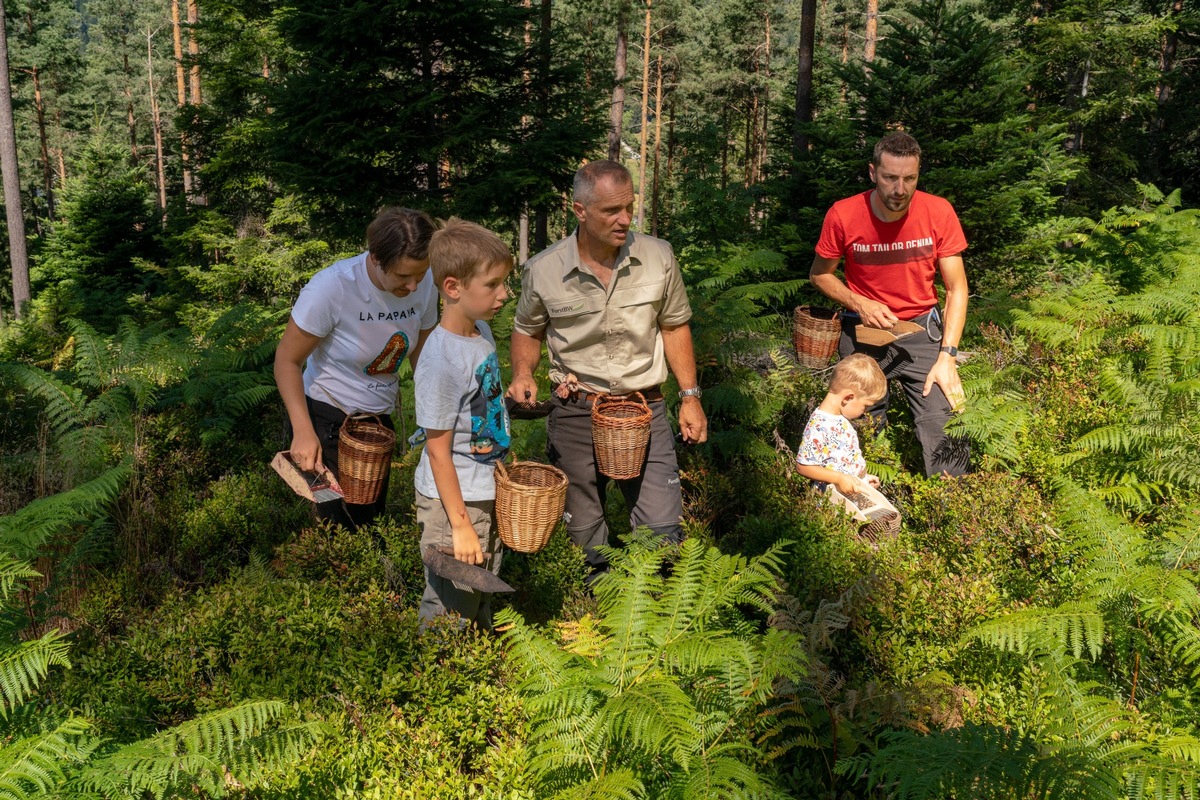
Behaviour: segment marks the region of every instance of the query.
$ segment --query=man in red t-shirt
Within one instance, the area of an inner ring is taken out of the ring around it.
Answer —
[[[965,440],[948,437],[943,428],[964,398],[955,360],[967,312],[968,286],[961,252],[968,246],[955,211],[947,200],[917,190],[921,148],[912,136],[896,130],[877,142],[868,172],[876,188],[835,203],[826,215],[810,274],[811,281],[823,294],[846,308],[839,351],[842,356],[861,351],[877,359],[887,378],[899,380],[912,407],[917,436],[923,446],[926,474],[962,475],[968,470],[969,454]],[[926,329],[881,348],[858,342],[855,331],[857,324],[888,330],[899,320],[913,321]],[[939,312],[934,277],[940,272],[945,289],[944,322]],[[887,395],[868,410],[879,423],[886,423]],[[836,274],[837,266],[845,259],[845,283]]]

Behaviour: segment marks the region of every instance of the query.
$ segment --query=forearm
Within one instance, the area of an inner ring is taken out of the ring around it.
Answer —
[[[837,275],[831,273],[810,273],[810,280],[814,287],[829,299],[842,306],[853,311],[858,311],[860,296],[850,291],[848,287]]]
[[[665,356],[669,367],[681,390],[697,387],[697,373],[693,341],[689,325],[685,324],[673,327],[662,327],[661,332]]]
[[[315,434],[308,410],[303,386],[302,367],[296,363],[276,357],[274,364],[274,378],[294,432],[311,432]]]
[[[801,475],[812,480],[836,485],[842,482],[848,477],[848,474],[817,465],[809,465],[797,463],[797,472]],[[849,476],[852,478],[856,476]]]
[[[945,310],[943,317],[943,345],[958,347],[965,326],[968,304],[968,293],[965,288],[955,290],[947,289],[946,295]]]
[[[521,379],[532,379],[541,357],[542,338],[527,335],[514,330],[511,336],[510,349],[510,357],[514,381]]]
[[[428,439],[426,445],[432,474],[439,498],[451,524],[452,530],[471,525],[463,497],[450,446],[451,432],[437,432],[432,436],[426,431]]]

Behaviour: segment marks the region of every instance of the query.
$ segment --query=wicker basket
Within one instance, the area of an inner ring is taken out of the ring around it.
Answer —
[[[793,333],[795,346],[799,363],[804,367],[810,369],[825,369],[829,364],[829,360],[837,350],[841,332],[840,313],[834,310],[815,306],[800,306],[795,309]]]
[[[539,551],[545,546],[563,514],[568,480],[564,473],[555,467],[531,461],[521,461],[507,466],[497,462],[495,476],[496,491],[495,504],[495,517],[499,537],[507,547],[517,552],[530,553]]]
[[[860,537],[871,542],[878,542],[886,538],[895,538],[900,533],[901,516],[895,512],[888,512],[873,519],[861,527],[858,533]]]
[[[390,468],[395,442],[395,433],[381,423],[376,415],[354,415],[346,417],[339,432],[338,451],[338,479],[344,493],[346,502],[353,504],[370,504],[376,501]]]
[[[594,402],[591,415],[594,450],[599,471],[606,476],[620,480],[635,478],[641,474],[649,442],[652,413],[640,392],[622,396],[602,395]]]

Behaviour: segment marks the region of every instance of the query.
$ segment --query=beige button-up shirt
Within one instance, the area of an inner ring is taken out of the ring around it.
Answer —
[[[514,330],[534,338],[544,335],[550,360],[550,379],[557,384],[571,374],[576,376],[585,389],[617,394],[657,387],[667,378],[667,368],[660,327],[687,323],[692,316],[680,270],[668,242],[630,231],[620,251],[607,289],[579,257],[576,233],[564,238],[527,262],[522,278],[521,293],[515,314]]]

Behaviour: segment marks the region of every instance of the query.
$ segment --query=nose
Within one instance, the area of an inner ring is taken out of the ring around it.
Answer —
[[[622,227],[627,227],[631,224],[632,218],[632,210],[627,208],[621,211],[617,219],[618,225]]]

